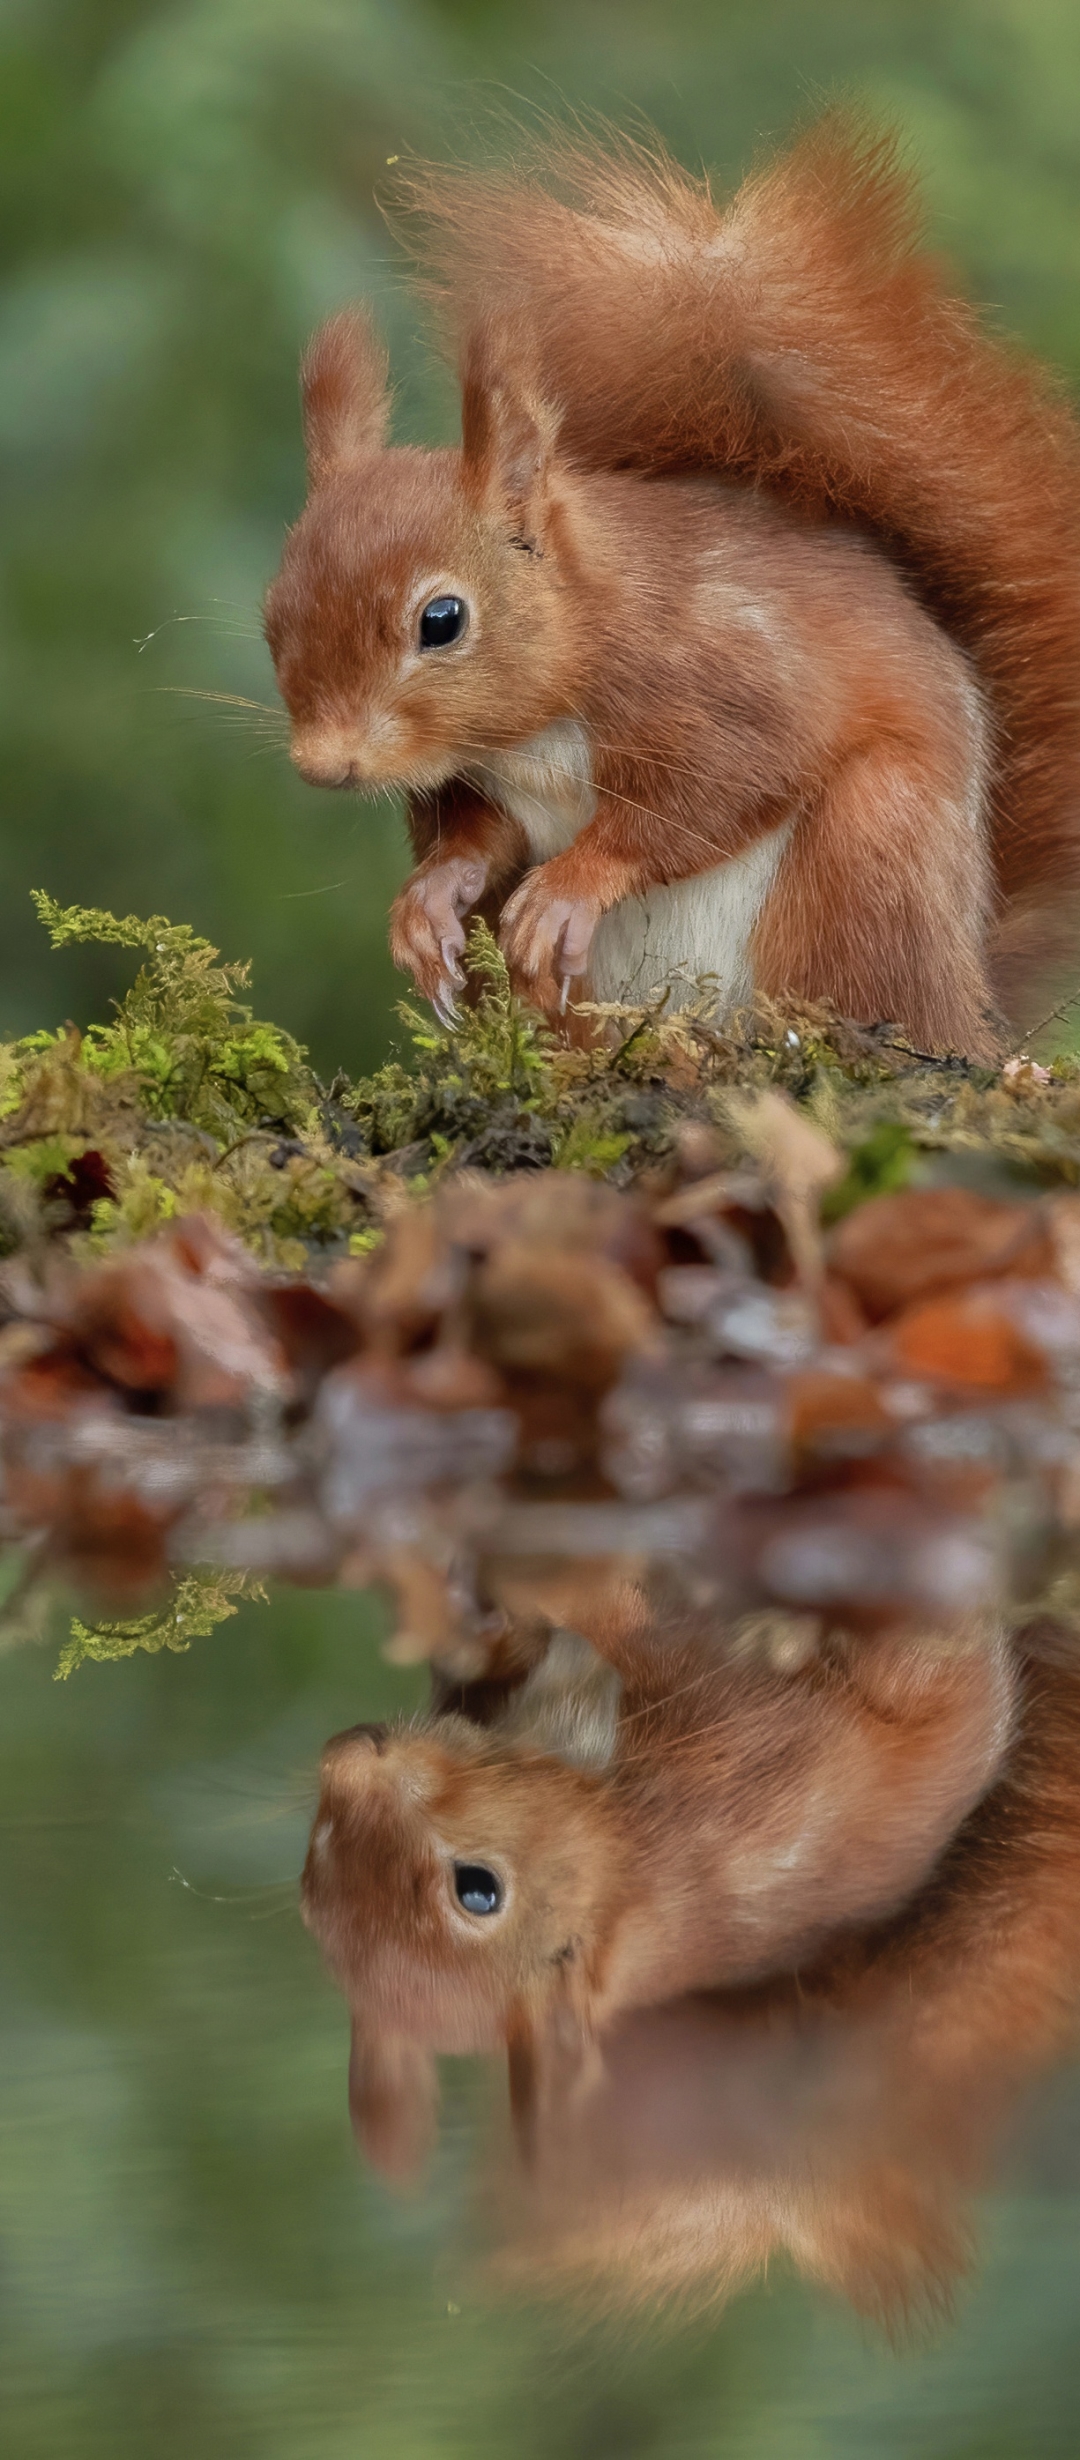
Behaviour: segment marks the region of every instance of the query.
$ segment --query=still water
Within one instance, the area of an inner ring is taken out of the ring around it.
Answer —
[[[517,2080],[529,2160],[507,2114],[506,2053],[442,2058],[437,2142],[422,2177],[390,2183],[354,2143],[348,2107],[349,2016],[297,1904],[326,1737],[423,1707],[428,1670],[385,1662],[383,1609],[368,1595],[310,1591],[252,1604],[188,1654],[81,1667],[65,1685],[51,1679],[64,1626],[0,1663],[3,1780],[2,2405],[6,2448],[23,2460],[250,2454],[274,2460],[442,2460],[442,2455],[751,2455],[773,2460],[917,2454],[960,2460],[1075,2454],[1080,2444],[1080,2072],[1044,2054],[1058,2019],[1042,2003],[1067,1989],[1074,1906],[1031,1862],[1023,1822],[988,1845],[970,1886],[998,1890],[988,1927],[942,1933],[928,1961],[911,1933],[904,1982],[850,2016],[861,1984],[849,1974],[800,2009],[755,1982],[672,2041],[632,2034],[601,2076]],[[797,1714],[770,1728],[776,1770],[828,1760],[827,1817],[865,1788],[855,1905],[842,1908],[851,1938],[890,1888],[917,1892],[935,1821],[960,1820],[1000,1706],[981,1660],[974,1678],[945,1676],[955,1781],[923,1760],[914,1789],[922,1839],[905,1841],[888,1772],[836,1761],[845,1739]],[[718,2308],[682,2313],[642,2292],[628,2313],[619,2268],[699,2278],[702,2227],[719,2271],[751,2213],[754,2244],[795,2229],[812,2272],[824,2249],[843,2277],[830,2287],[776,2253]],[[851,2301],[892,2301],[890,2230],[901,2271],[922,2265],[928,2229],[939,2278],[953,2275],[968,2234],[970,2269],[883,2327]],[[756,1757],[746,1808],[773,1789],[756,1701],[736,1671],[722,1717],[728,1782],[736,1782],[744,1696]],[[348,1822],[359,1820],[369,1745],[351,1743],[332,1774]],[[659,1815],[652,1829],[654,1902],[671,1855],[673,1906],[681,1845]],[[665,2173],[667,2256],[637,2194]],[[1004,1934],[1016,1932],[997,1997],[983,1988]],[[955,2051],[967,2009],[996,2039]],[[592,2278],[559,2266],[593,2234]],[[775,1921],[794,1938],[809,1916],[786,1898]],[[1058,1769],[1052,1816],[1069,1825]],[[1032,1803],[1027,1826],[1046,1830],[1046,1803]]]

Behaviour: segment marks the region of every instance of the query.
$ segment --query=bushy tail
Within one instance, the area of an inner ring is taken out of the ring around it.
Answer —
[[[530,336],[541,384],[561,411],[563,449],[583,467],[649,472],[721,470],[812,510],[832,510],[874,527],[974,664],[992,709],[996,746],[992,833],[1005,940],[1038,951],[1038,916],[1080,883],[1080,443],[1068,406],[1041,372],[984,331],[968,306],[948,294],[936,262],[922,251],[912,181],[892,142],[837,114],[823,121],[785,157],[750,178],[722,216],[708,192],[655,148],[554,139],[537,144],[523,169],[414,171],[406,185],[423,230],[421,254],[458,347],[477,318],[505,315]]]

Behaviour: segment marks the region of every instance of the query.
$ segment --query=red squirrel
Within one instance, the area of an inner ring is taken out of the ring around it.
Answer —
[[[731,1657],[708,1616],[670,1605],[612,1565],[606,1593],[589,1595],[581,1574],[505,1573],[499,1593],[515,1614],[575,1615],[506,1706],[485,1726],[451,1706],[412,1728],[352,1728],[328,1744],[303,1884],[302,1909],[354,2011],[351,2107],[367,2153],[392,2174],[416,2167],[435,2116],[435,2053],[507,2050],[521,2074],[551,2040],[584,2077],[602,2054],[603,2033],[621,2014],[696,1990],[745,1985],[806,1963],[824,1942],[892,1913],[918,1890],[965,1816],[996,1778],[1012,1734],[1014,1676],[1007,1648],[988,1630],[933,1635],[896,1631],[866,1643],[836,1644],[793,1673]]]
[[[522,1614],[576,1614],[598,1652],[563,1631],[508,1699],[480,1702],[486,1725],[443,1705],[426,1725],[354,1729],[329,1744],[304,1884],[304,1910],[353,2006],[350,2106],[363,2150],[391,2178],[415,2174],[436,2132],[436,2052],[506,2049],[517,2161],[501,2154],[486,2193],[498,2278],[585,2292],[610,2308],[673,2300],[680,2310],[719,2303],[780,2253],[892,2327],[943,2302],[971,2254],[965,2202],[983,2180],[1005,2118],[1024,2084],[1075,2044],[1080,1970],[1080,1681],[1070,1644],[1038,1627],[1013,1645],[974,1629],[833,1643],[793,1670],[722,1653],[704,1618],[675,1611],[614,1561],[587,1567],[517,1567],[497,1585]]]
[[[387,447],[386,360],[363,314],[339,314],[311,342],[302,373],[311,492],[266,599],[266,628],[302,777],[326,787],[407,788],[416,867],[391,912],[391,952],[443,1014],[451,1017],[470,909],[494,912],[514,983],[553,1015],[572,987],[607,1001],[710,975],[723,1010],[761,992],[901,1025],[921,1045],[985,1056],[1000,1047],[1000,1005],[1023,1021],[1024,978],[1046,959],[1080,869],[1080,451],[1072,416],[1044,376],[982,330],[918,246],[910,183],[890,145],[832,116],[717,211],[708,190],[652,148],[541,143],[534,164],[504,171],[417,170],[410,183],[429,278],[461,365],[461,448]]]

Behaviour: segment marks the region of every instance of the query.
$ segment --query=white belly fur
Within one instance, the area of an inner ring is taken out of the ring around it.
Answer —
[[[637,1000],[670,985],[672,1006],[687,1004],[703,976],[715,982],[717,1008],[726,1011],[750,999],[754,987],[750,948],[752,934],[789,836],[791,823],[786,821],[743,853],[691,878],[654,888],[640,898],[627,900],[601,917],[593,940],[589,967],[592,995],[599,1000]]]
[[[593,942],[589,972],[591,996],[599,1000],[637,1000],[670,985],[675,1005],[686,1003],[702,976],[715,981],[717,1006],[725,1011],[750,997],[753,987],[749,942],[791,832],[787,820],[740,854],[706,871],[626,900],[601,917]],[[545,862],[570,845],[594,814],[596,803],[586,731],[578,722],[565,720],[552,726],[515,751],[486,754],[468,772],[483,791],[523,827],[535,863]]]

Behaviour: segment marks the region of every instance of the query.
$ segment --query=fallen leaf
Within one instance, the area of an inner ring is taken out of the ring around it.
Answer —
[[[724,1109],[747,1151],[759,1162],[777,1212],[787,1233],[797,1274],[812,1291],[819,1287],[823,1273],[820,1204],[823,1193],[846,1173],[845,1156],[783,1095],[771,1089],[750,1098],[728,1093]]]
[[[910,1373],[1011,1398],[1025,1397],[1043,1390],[1049,1381],[1048,1359],[1017,1323],[995,1292],[978,1289],[928,1301],[905,1311],[888,1326],[889,1351],[894,1362]]]
[[[872,1198],[849,1213],[831,1234],[827,1249],[830,1272],[850,1288],[871,1321],[877,1322],[918,1301],[959,1285],[1006,1275],[1041,1277],[1055,1268],[1051,1229],[1043,1206],[1027,1201],[1009,1203],[954,1186],[937,1189],[910,1189]]]
[[[867,1377],[814,1367],[786,1376],[781,1390],[781,1425],[797,1462],[859,1458],[893,1437],[893,1422],[872,1381]]]

